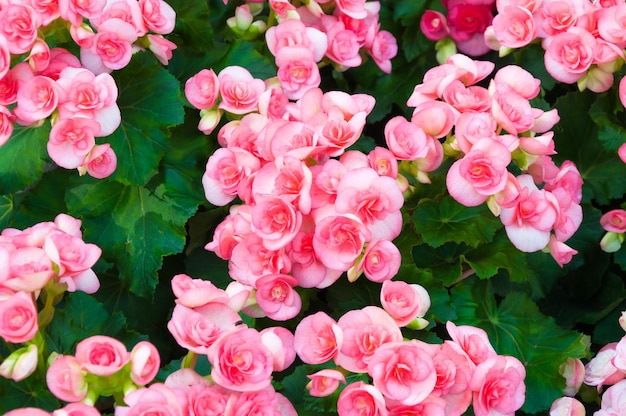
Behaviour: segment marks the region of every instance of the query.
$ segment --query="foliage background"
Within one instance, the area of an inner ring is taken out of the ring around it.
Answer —
[[[161,380],[179,367],[184,352],[165,329],[175,303],[169,281],[177,273],[209,279],[222,288],[229,282],[226,263],[203,249],[217,224],[227,215],[228,207],[214,207],[205,200],[200,179],[209,156],[218,147],[215,134],[206,137],[196,129],[199,113],[186,102],[182,92],[185,80],[204,68],[220,69],[230,65],[243,65],[257,78],[275,77],[276,69],[263,39],[245,40],[236,38],[224,23],[233,14],[237,2],[169,0],[178,15],[175,31],[168,38],[178,45],[168,67],[162,67],[150,53],[136,53],[128,67],[112,74],[118,84],[122,126],[107,139],[118,154],[118,170],[104,181],[77,176],[76,172],[53,168],[45,150],[50,124],[37,128],[20,128],[0,151],[0,228],[25,228],[65,212],[83,220],[84,240],[101,246],[103,254],[95,269],[102,285],[97,294],[67,293],[46,335],[49,350],[72,352],[78,340],[98,333],[116,337],[128,345],[147,338],[158,347],[164,367],[158,376]],[[485,206],[465,209],[445,193],[446,163],[431,175],[432,185],[416,185],[416,193],[405,202],[405,229],[395,242],[404,256],[399,279],[421,284],[428,289],[433,304],[426,318],[431,322],[426,331],[406,331],[405,336],[438,343],[445,335],[444,322],[476,325],[486,330],[498,353],[517,356],[527,367],[527,399],[523,413],[545,413],[553,400],[561,395],[564,382],[557,369],[567,357],[588,358],[603,345],[617,340],[624,334],[617,322],[621,311],[626,309],[625,273],[626,247],[611,255],[600,250],[599,242],[604,232],[598,223],[601,214],[623,204],[626,191],[626,166],[617,158],[616,150],[626,139],[626,117],[615,88],[600,95],[555,82],[543,68],[543,52],[539,45],[532,45],[500,59],[495,52],[478,59],[494,61],[498,68],[515,62],[542,80],[542,95],[532,104],[545,109],[557,107],[562,121],[555,127],[556,161],[573,160],[583,176],[583,225],[568,243],[580,253],[561,270],[547,253],[522,254],[510,244],[500,223]],[[371,60],[356,68],[341,73],[326,65],[322,70],[322,89],[372,94],[377,100],[363,137],[354,147],[366,151],[384,142],[383,129],[385,121],[396,115],[411,115],[405,102],[427,69],[437,65],[434,46],[417,29],[424,9],[442,9],[438,1],[382,0],[381,27],[397,36],[399,50],[390,75],[383,74]],[[302,289],[303,313],[284,325],[292,331],[303,315],[323,309],[334,317],[367,304],[378,304],[378,285],[361,279],[352,285],[343,278],[329,289]],[[31,405],[52,411],[61,404],[32,376],[19,384],[0,379],[0,411]],[[334,414],[334,398],[313,400],[303,393],[309,368],[300,364],[277,375],[276,381],[301,414]],[[590,389],[582,393],[590,400],[588,410],[594,409],[597,393]],[[275,323],[259,319],[248,322],[261,328]],[[199,363],[197,370],[206,372],[208,363]],[[102,410],[111,405],[104,400]]]

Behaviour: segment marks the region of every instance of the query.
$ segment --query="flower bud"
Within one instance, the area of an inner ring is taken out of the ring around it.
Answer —
[[[608,253],[613,253],[619,251],[624,240],[624,233],[607,232],[602,239],[600,243],[601,249]]]
[[[36,345],[31,344],[26,347],[20,348],[9,355],[0,366],[0,375],[4,377],[18,382],[24,379],[33,373],[37,367],[38,357],[38,350]]]

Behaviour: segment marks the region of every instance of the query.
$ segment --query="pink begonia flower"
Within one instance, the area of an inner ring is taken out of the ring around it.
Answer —
[[[291,270],[291,262],[285,248],[277,250],[270,250],[264,247],[262,240],[254,234],[250,234],[239,244],[234,248],[229,263],[229,274],[233,280],[238,281],[246,286],[255,287],[258,279],[265,275],[272,274],[288,274]]]
[[[361,135],[366,123],[366,112],[359,112],[354,114],[347,122],[341,112],[331,109],[327,119],[323,121],[323,126],[318,128],[320,135],[319,145],[326,147],[325,153],[329,156],[333,157],[342,155],[348,147],[355,143]]]
[[[326,57],[339,65],[340,70],[360,66],[363,60],[359,54],[360,46],[356,35],[353,31],[346,29],[343,22],[339,21],[326,30],[328,45],[326,53]]]
[[[131,355],[120,341],[107,336],[96,335],[83,340],[77,344],[75,356],[80,364],[81,368],[92,374],[100,376],[108,376],[114,374],[127,364]]]
[[[269,412],[274,415],[279,416],[297,416],[296,410],[286,397],[276,391],[271,387],[256,391],[245,392],[237,396],[228,402],[225,414],[239,416],[254,416]]]
[[[384,73],[390,74],[392,70],[391,61],[397,54],[398,50],[397,40],[391,33],[385,30],[377,32],[373,39],[371,47],[367,49],[376,64]]]
[[[260,96],[258,105],[260,114],[270,120],[273,120],[285,118],[286,114],[286,105],[288,104],[289,100],[277,79],[278,85],[269,84],[265,91]]]
[[[476,5],[468,4],[464,1],[459,0],[457,1],[449,1],[447,21],[450,33],[450,37],[454,40],[459,51],[466,54],[474,56],[479,56],[484,54],[490,50],[484,39],[484,33],[487,27],[491,24],[493,17],[490,6],[484,5]]]
[[[329,215],[317,220],[313,240],[313,245],[316,256],[326,267],[336,270],[347,270],[354,265],[354,262],[361,253],[365,243],[371,239],[371,232],[361,220],[353,214],[338,214],[336,215]]]
[[[549,411],[549,416],[585,416],[586,413],[584,405],[579,401],[571,397],[562,397],[555,400],[552,404]]]
[[[29,344],[28,346],[15,350],[7,357],[4,360],[0,366],[0,376],[19,382],[31,375],[36,370],[38,361],[38,347],[34,344]]]
[[[265,90],[265,84],[263,80],[254,78],[247,69],[237,66],[230,66],[221,70],[218,75],[219,84],[222,101],[219,105],[219,108],[234,114],[244,114],[258,110],[258,103],[259,97]]]
[[[81,47],[80,53],[81,61],[84,67],[96,74],[107,73],[126,67],[130,61],[132,54],[132,45],[137,39],[137,33],[132,25],[118,18],[112,18],[99,25],[98,32],[94,37],[93,42],[91,47]]]
[[[231,394],[221,387],[217,385],[213,385],[196,383],[184,388],[183,414],[204,415],[221,415],[225,414],[227,404]],[[174,386],[168,385],[169,376],[164,384],[170,387]],[[174,391],[179,394],[178,389],[174,388]],[[195,373],[198,378],[203,378]]]
[[[455,79],[448,84],[442,91],[441,98],[455,110],[455,117],[458,117],[459,112],[464,113],[470,111],[485,112],[489,112],[492,106],[491,102],[492,100],[488,90],[483,87],[474,85],[470,86],[466,86],[459,80]],[[430,102],[422,102],[419,106],[430,105]]]
[[[313,27],[307,27],[301,20],[295,19],[288,19],[280,22],[278,25],[270,27],[266,32],[265,36],[268,48],[274,56],[278,56],[279,51],[284,48],[296,46],[300,46],[304,47],[312,52],[314,61],[319,62],[323,58],[327,48],[327,35],[318,29]]]
[[[492,80],[490,84],[489,90],[492,97],[492,107],[491,112],[497,123],[509,133],[514,135],[527,131],[534,126],[534,115],[532,109],[528,100],[516,92],[509,84],[496,82]]]
[[[449,193],[456,201],[466,206],[477,206],[486,201],[489,197],[498,193],[505,189],[508,176],[507,167],[511,160],[510,152],[505,146],[491,139],[482,139],[473,145],[470,152],[451,166],[446,177],[446,182]]]
[[[381,304],[383,308],[394,320],[399,327],[403,327],[407,325],[416,318],[420,317],[424,317],[430,306],[430,297],[427,291],[421,285],[415,284],[410,284],[404,281],[397,281],[387,280],[382,283],[380,295]]]
[[[493,19],[492,23],[496,38],[502,47],[509,48],[521,48],[531,43],[537,36],[537,28],[533,16],[530,11],[520,6],[514,6],[510,5],[498,10],[498,14]]]
[[[215,302],[227,304],[229,297],[223,289],[216,287],[210,280],[194,279],[185,274],[176,274],[171,281],[172,290],[176,298],[176,303],[191,308],[199,307],[211,302]]]
[[[20,408],[12,410],[4,414],[4,416],[50,416],[51,414],[41,409],[30,407],[26,408]]]
[[[580,359],[567,358],[567,361],[562,364],[559,369],[560,374],[566,379],[566,386],[564,391],[564,395],[572,397],[576,395],[582,385],[585,374],[585,369],[584,365]]]
[[[458,326],[449,320],[446,324],[446,328],[453,342],[455,343],[466,353],[473,363],[477,365],[492,357],[495,357],[497,354],[490,342],[486,332],[483,329],[470,326]]]
[[[616,347],[618,343],[614,342],[606,345],[599,350],[596,354],[585,366],[585,370],[584,383],[591,386],[598,386],[599,390],[604,385],[609,385],[617,383],[626,377],[624,373],[618,369],[613,364],[613,360],[617,355]]]
[[[430,393],[424,400],[417,404],[409,406],[398,403],[387,403],[388,416],[445,416],[453,413],[447,413],[446,406],[446,401]]]
[[[0,280],[0,287],[4,287],[16,291],[24,291],[33,293],[43,288],[56,274],[53,270],[52,262],[43,249],[36,247],[27,247],[19,247],[15,250],[10,252],[8,258],[8,272],[4,271],[4,279]]]
[[[348,277],[352,282],[363,272],[368,280],[380,283],[392,279],[397,273],[400,267],[401,261],[401,255],[399,250],[391,241],[387,240],[378,239],[370,242],[366,245],[363,255],[355,264],[352,270],[354,270],[354,277],[348,272]]]
[[[193,309],[179,304],[175,306],[172,316],[167,325],[169,331],[180,346],[198,354],[205,354],[210,346],[223,334],[236,328],[236,324],[240,319],[239,315],[226,304],[217,302],[208,303],[199,308]]]
[[[626,410],[626,381],[621,381],[610,387],[602,394],[601,409],[593,414],[597,416],[610,416],[623,414]]]
[[[177,45],[160,35],[147,34],[147,38],[149,42],[148,49],[153,52],[154,55],[160,63],[164,65],[168,65],[169,61],[172,59],[173,55],[172,51],[177,49]]]
[[[619,90],[618,88],[620,102],[621,102],[624,107],[626,107],[626,77],[622,77],[619,84]],[[618,153],[623,162],[626,163],[626,143],[625,143],[620,146]]]
[[[276,58],[276,65],[278,66],[277,77],[286,96],[291,100],[298,100],[310,89],[319,87],[321,80],[320,72],[311,50],[301,46],[283,47],[278,52]]]
[[[431,101],[433,102],[423,103],[417,106],[414,110],[410,121],[421,128],[426,134],[438,139],[446,136],[452,129],[459,114],[450,104],[440,101]]]
[[[398,164],[397,160],[389,149],[377,145],[368,155],[369,166],[376,171],[379,176],[388,176],[394,179],[398,178]]]
[[[464,153],[469,153],[473,144],[484,138],[495,138],[495,134],[497,127],[497,122],[490,113],[470,111],[460,114],[456,122],[455,126],[456,146]]]
[[[39,328],[37,320],[37,310],[31,294],[23,291],[19,291],[6,297],[0,297],[0,338],[9,343],[23,343],[32,340],[35,336]]]
[[[208,160],[206,166],[206,170],[202,178],[202,182],[207,200],[213,204],[219,206],[223,206],[233,201],[237,196],[246,179],[260,168],[261,164],[258,158],[243,149],[235,148],[218,148],[211,156]]]
[[[610,211],[603,214],[600,220],[600,224],[605,231],[620,233],[626,232],[626,210],[620,209],[615,209]]]
[[[338,324],[344,334],[343,343],[335,360],[338,365],[349,371],[360,373],[367,372],[368,363],[377,349],[385,343],[402,341],[402,335],[400,329],[392,318],[382,308],[374,306],[368,306],[362,309],[349,311],[339,319]]]
[[[171,33],[174,29],[176,18],[176,14],[173,8],[169,4],[162,0],[139,0],[139,4],[145,25],[151,31],[157,34],[164,35]]]
[[[242,216],[236,213],[244,206],[235,205],[230,207],[230,214],[216,227],[212,241],[205,245],[205,250],[212,251],[219,257],[225,260],[229,260],[232,254],[233,249],[244,239],[245,235],[250,234],[250,222]]]
[[[53,411],[51,416],[100,416],[101,414],[96,408],[84,403],[79,402],[68,404],[62,408]]]
[[[553,140],[554,132],[551,131],[539,136],[535,135],[536,136],[526,137],[522,136],[519,140],[519,149],[531,155],[538,156],[551,155],[556,154],[554,141]]]
[[[85,243],[81,238],[73,236],[63,232],[52,233],[46,237],[43,247],[49,257],[59,268],[58,275],[62,278],[76,276],[92,268],[100,257],[103,251],[94,244]]]
[[[377,388],[362,381],[358,381],[350,384],[343,389],[337,401],[337,411],[339,416],[355,416],[365,414],[371,416],[387,416],[388,412],[385,404],[385,400],[382,394]]]
[[[574,255],[578,253],[578,251],[568,246],[564,243],[560,241],[553,235],[552,235],[548,244],[548,247],[551,255],[559,265],[561,268],[565,264],[569,263],[572,259]]]
[[[262,128],[255,139],[255,150],[261,158],[267,161],[274,161],[280,157],[289,156],[303,161],[314,154],[323,150],[319,145],[319,135],[316,130],[312,125],[298,121],[293,121],[281,119],[275,119],[264,123]],[[239,133],[241,125],[232,133],[229,142],[237,143],[237,137],[232,137]],[[251,127],[252,132],[260,126],[256,125]]]
[[[158,351],[154,345],[147,341],[141,341],[133,347],[130,353],[130,376],[133,382],[139,386],[143,386],[149,383],[154,379],[160,368],[160,356]]]
[[[420,20],[420,30],[430,41],[438,41],[444,39],[449,33],[446,17],[440,12],[433,10],[426,10]]]
[[[374,386],[379,389],[385,398],[398,402],[404,405],[414,405],[425,399],[433,390],[437,380],[437,376],[431,356],[427,351],[421,348],[421,344],[408,341],[384,343],[378,347],[368,361],[368,373],[372,378]]]
[[[335,159],[331,159],[321,165],[316,165],[311,167],[311,171],[313,175],[313,180],[311,188],[311,202],[312,208],[319,208],[334,203],[337,196],[337,186],[343,176],[348,170],[346,166]]]
[[[273,370],[277,372],[283,371],[289,367],[294,363],[296,356],[294,336],[288,329],[275,326],[266,328],[260,332],[263,345],[269,350],[274,358],[273,365]]]
[[[313,180],[312,172],[306,164],[301,160],[287,153],[276,158],[273,163],[267,163],[259,170],[255,176],[252,188],[253,195],[276,195],[286,202],[294,205],[300,213],[306,215],[310,213],[311,207],[311,188]]]
[[[102,179],[111,175],[115,171],[117,164],[117,158],[110,144],[106,143],[101,145],[96,145],[87,156],[83,165],[78,168],[79,170],[84,167],[89,175],[98,179]]]
[[[312,230],[311,232],[301,232],[296,235],[291,243],[289,254],[290,259],[292,263],[291,275],[298,280],[298,286],[308,288],[315,287],[320,288],[324,288],[329,286],[339,279],[343,271],[330,269],[321,263],[315,254],[313,243],[313,238],[314,234]]]
[[[366,0],[337,0],[336,3],[337,8],[343,13],[355,19],[362,19],[367,17],[367,11],[365,7]]]
[[[518,409],[524,404],[526,388],[524,382],[526,372],[522,363],[514,357],[508,356],[494,356],[479,364],[473,372],[469,387],[473,392],[473,409],[476,416],[486,416],[496,414],[513,416]]]
[[[291,204],[279,196],[275,196],[270,194],[261,194],[255,196],[255,204],[252,211],[251,226],[252,232],[262,239],[265,247],[270,250],[278,250],[284,247],[291,242],[297,232],[299,232],[302,224],[302,213]]]
[[[311,381],[306,386],[306,388],[313,397],[325,397],[330,395],[336,391],[340,382],[345,384],[346,382],[345,376],[339,370],[323,369],[307,376]]]
[[[263,345],[261,335],[256,329],[248,328],[239,328],[222,335],[208,350],[207,355],[212,365],[211,376],[214,382],[225,388],[239,392],[258,391],[271,385],[271,374],[273,370],[273,357],[270,351]]]
[[[106,4],[106,0],[89,0],[85,1],[71,0],[59,0],[59,7],[60,15],[64,20],[69,21],[73,26],[80,26],[84,18],[97,20],[101,15]]]
[[[11,136],[13,132],[14,126],[13,121],[14,119],[12,114],[9,109],[4,106],[5,105],[0,105],[0,147],[7,142]]]
[[[626,373],[626,337],[622,337],[615,347],[615,355],[612,359],[612,363],[614,367],[623,372]]]
[[[428,143],[429,139],[427,134],[416,124],[408,121],[402,116],[396,116],[387,122],[384,129],[386,143],[390,151],[400,160],[414,160],[428,156]]]
[[[112,18],[118,18],[132,25],[135,28],[138,38],[143,36],[149,31],[145,24],[139,2],[126,0],[118,0],[113,2],[108,1],[99,17],[96,19],[89,19],[96,31],[101,23]]]
[[[78,58],[64,48],[52,48],[50,51],[50,61],[48,67],[38,75],[43,75],[55,80],[58,80],[60,72],[68,67],[81,68],[82,66]]]
[[[17,93],[17,107],[13,110],[17,123],[27,126],[42,121],[49,116],[57,107],[60,93],[60,89],[56,82],[47,77],[41,76],[33,76],[21,84]]]
[[[58,355],[49,367],[46,374],[47,387],[54,396],[61,400],[68,402],[76,402],[81,400],[86,397],[88,390],[88,386],[80,362],[74,356],[66,355]]]
[[[56,19],[60,17],[59,7],[58,2],[55,1],[51,2],[47,0],[30,0],[28,3],[41,18],[42,20],[41,26],[46,26]]]
[[[322,311],[306,316],[298,323],[294,333],[294,348],[299,358],[304,362],[308,364],[321,364],[335,358],[338,354],[343,342],[343,332],[335,320]]]
[[[626,28],[623,22],[623,18],[626,13],[626,6],[620,2],[616,2],[617,4],[602,9],[597,15],[597,26],[598,32],[601,38],[622,48],[626,39]]]
[[[85,158],[95,145],[95,135],[99,134],[100,130],[100,125],[97,121],[87,118],[78,117],[76,118],[68,118],[60,120],[52,126],[49,140],[47,144],[48,153],[51,159],[58,165],[67,169],[74,169],[80,166],[84,163]]]
[[[269,4],[271,9],[282,19],[287,19],[289,10],[290,11],[296,10],[296,7],[287,0],[269,0]]]
[[[383,239],[391,241],[400,234],[402,224],[400,209],[405,201],[394,179],[385,176],[379,176],[372,168],[366,167],[346,172],[337,186],[337,197],[335,201],[335,210],[341,214],[354,214],[367,226],[371,233],[371,239]]]
[[[30,51],[29,55],[26,59],[35,72],[40,72],[45,70],[49,64],[50,60],[50,49],[47,43],[41,38],[37,38],[33,44]]]
[[[503,208],[500,217],[509,238],[514,245],[521,251],[532,252],[543,249],[548,244],[550,237],[550,232],[558,216],[558,202],[552,194],[544,190],[539,190],[534,183],[530,175],[521,175],[517,177],[521,191],[516,205],[509,208]]]
[[[6,38],[11,54],[19,55],[29,51],[37,38],[37,32],[41,24],[41,18],[30,5],[18,3],[10,3],[4,5],[0,11],[0,33]]]
[[[494,82],[501,84],[507,84],[520,95],[526,99],[530,100],[534,98],[539,94],[541,85],[540,80],[534,77],[531,73],[516,65],[508,65],[498,70],[494,77]]]
[[[282,321],[288,320],[295,317],[300,311],[302,304],[300,296],[294,288],[297,284],[297,279],[285,274],[272,274],[263,276],[256,280],[256,300],[258,304],[268,317],[273,320]]]
[[[215,72],[211,69],[203,69],[197,73],[186,81],[184,90],[185,96],[190,103],[196,108],[200,110],[208,109],[214,106],[217,102],[219,95],[219,81]]]
[[[544,57],[544,62],[546,69],[552,77],[561,82],[568,83],[573,83],[582,78],[592,64],[593,58],[593,47],[596,41],[593,35],[586,30],[578,27],[571,27],[565,32],[560,33],[551,38],[550,43],[546,50]]]
[[[147,387],[132,391],[124,396],[124,402],[129,406],[117,406],[115,409],[115,416],[126,416],[145,415],[150,414],[168,416],[183,416],[183,412],[182,405],[173,389],[161,383],[156,383]]]

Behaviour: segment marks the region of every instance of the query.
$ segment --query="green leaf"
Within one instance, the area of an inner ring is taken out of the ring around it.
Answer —
[[[4,145],[0,147],[0,195],[6,195],[21,190],[25,189],[39,180],[43,174],[45,165],[48,160],[47,150],[46,146],[48,141],[50,129],[50,124],[46,121],[41,127],[22,127],[17,124],[11,137]]]
[[[277,69],[273,62],[268,58],[259,53],[254,47],[254,43],[245,41],[239,40],[233,43],[224,61],[225,66],[238,65],[248,69],[253,76],[264,80],[270,78],[275,77],[277,73]]]
[[[521,282],[527,281],[529,277],[528,267],[525,254],[512,245],[504,230],[500,230],[496,235],[493,241],[489,243],[481,245],[475,249],[468,251],[462,258],[466,262],[476,271],[477,276],[484,279],[489,278],[497,274],[499,270],[506,270],[511,280]]]
[[[419,268],[430,269],[434,277],[440,280],[445,286],[449,286],[455,283],[461,277],[463,269],[462,268],[461,257],[467,250],[466,246],[462,244],[447,243],[440,247],[434,248],[426,244],[421,244],[413,247],[412,254],[415,264]]]
[[[7,227],[13,215],[15,206],[14,207],[14,202],[13,195],[0,195],[0,229],[3,229]]]
[[[46,345],[50,350],[63,354],[68,354],[73,352],[77,343],[84,339],[94,335],[104,335],[116,337],[124,327],[126,323],[125,317],[119,313],[110,314],[94,297],[82,292],[65,293],[63,302],[56,306],[55,315],[46,332]]]
[[[522,292],[510,292],[498,306],[489,280],[468,279],[452,289],[452,297],[457,308],[459,318],[456,323],[460,325],[472,325],[484,329],[497,352],[501,354],[515,356],[526,366],[526,401],[522,408],[524,412],[533,413],[550,408],[553,401],[564,394],[565,380],[559,373],[559,366],[569,358],[584,358],[588,352],[588,337],[574,331],[565,330],[557,325],[552,318],[542,314],[530,298]]]
[[[615,93],[614,88],[603,94],[598,95],[597,99],[591,106],[589,114],[595,123],[598,125],[599,131],[598,137],[603,144],[606,150],[616,152],[620,145],[626,142],[626,120],[624,120],[625,115],[623,107]]]
[[[502,227],[501,223],[489,210],[485,205],[474,207],[466,207],[456,202],[453,198],[446,196],[439,201],[433,200],[426,200],[419,204],[412,217],[417,230],[421,234],[424,241],[433,247],[438,247],[447,242],[465,243],[476,248],[480,243],[488,242],[492,240],[497,230]]]
[[[626,181],[614,179],[626,177],[626,166],[615,153],[606,151],[598,138],[598,130],[588,113],[591,107],[595,94],[586,91],[582,93],[577,92],[569,93],[559,98],[556,104],[561,120],[554,128],[556,149],[559,149],[559,154],[555,156],[555,160],[570,160],[575,163],[584,181],[583,192],[583,202],[589,202],[593,200],[601,204],[607,204],[613,199],[621,198],[626,192]]]
[[[45,410],[51,412],[58,409],[62,406],[60,402],[48,389],[46,384],[36,377],[32,376],[18,383],[11,380],[0,377],[0,396],[2,399],[0,402],[0,413],[4,414],[11,410],[28,407],[33,407]]]
[[[139,296],[151,296],[158,281],[157,272],[161,267],[163,256],[181,252],[185,241],[185,232],[184,225],[188,218],[187,214],[173,200],[162,194],[139,186],[125,185],[109,180],[101,181],[77,186],[68,190],[66,197],[68,207],[73,215],[83,217],[84,239],[103,248],[103,259],[114,262],[120,272],[121,277],[128,280],[130,290]]]
[[[125,184],[143,185],[156,173],[161,160],[169,148],[168,140],[169,135],[168,128],[183,122],[184,114],[179,82],[171,75],[148,53],[140,53],[134,55],[129,65],[122,70],[115,72],[114,76],[118,85],[119,95],[117,103],[121,110],[122,122],[115,132],[107,138],[117,156],[117,169],[111,177]]]

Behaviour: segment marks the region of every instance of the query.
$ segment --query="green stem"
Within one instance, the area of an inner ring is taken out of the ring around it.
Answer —
[[[198,358],[197,354],[191,351],[189,351],[187,355],[184,358],[181,363],[181,369],[184,368],[189,368],[194,369],[195,366]]]

